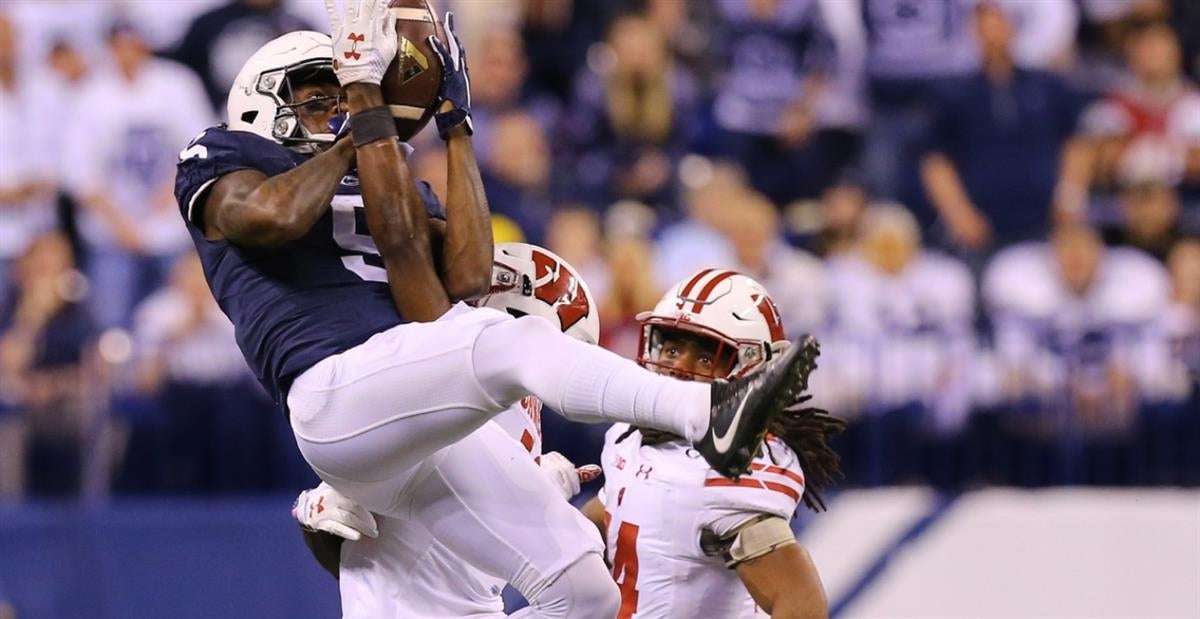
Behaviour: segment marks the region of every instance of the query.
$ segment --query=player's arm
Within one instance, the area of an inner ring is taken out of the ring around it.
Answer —
[[[374,517],[369,511],[344,496],[326,483],[322,483],[315,488],[301,492],[292,508],[292,515],[302,527],[304,542],[319,565],[338,579],[341,547],[345,540],[357,541],[364,536],[374,538],[379,534],[378,526]]]
[[[600,534],[601,539],[607,543],[606,537],[607,533],[605,519],[605,507],[597,497],[593,497],[580,508],[583,515],[596,526]]]
[[[490,286],[493,256],[493,241],[489,208],[471,138],[472,131],[470,109],[469,74],[464,51],[454,29],[453,13],[447,13],[444,23],[449,45],[443,45],[435,36],[428,39],[432,49],[437,52],[444,68],[440,92],[442,103],[435,120],[440,134],[447,143],[448,168],[447,173],[446,220],[439,265],[442,281],[450,298],[457,300],[472,298],[485,294]]]
[[[791,543],[777,548],[763,555],[739,564],[735,568],[740,578],[758,605],[777,619],[824,619],[828,617],[827,599],[817,571],[807,551],[798,543]]]
[[[231,172],[218,179],[199,205],[202,209],[205,236],[211,240],[223,238],[237,245],[256,247],[274,247],[303,237],[328,208],[340,181],[354,160],[355,152],[349,140],[342,140],[326,151],[285,173],[270,177],[256,170],[246,169]]]
[[[340,567],[340,552],[345,539],[328,533],[301,529],[304,543],[309,549],[314,558],[323,569],[332,575],[335,579],[339,579]]]
[[[425,206],[406,161],[406,156],[395,136],[368,141],[370,134],[359,130],[364,124],[355,122],[355,114],[361,119],[387,110],[379,86],[375,84],[353,83],[346,88],[351,116],[351,125],[357,152],[357,165],[368,228],[384,263],[393,300],[402,315],[411,320],[431,321],[442,315],[450,306],[450,300],[434,265],[429,225]],[[388,111],[387,121],[392,122]]]
[[[431,321],[441,316],[451,306],[433,260],[426,209],[398,139],[393,117],[383,98],[379,85],[387,68],[395,58],[398,47],[394,16],[390,15],[386,0],[364,0],[340,10],[335,0],[325,0],[331,25],[335,74],[346,91],[351,117],[351,135],[357,157],[357,167],[368,228],[384,263],[391,295],[397,308],[406,319],[418,321]]]

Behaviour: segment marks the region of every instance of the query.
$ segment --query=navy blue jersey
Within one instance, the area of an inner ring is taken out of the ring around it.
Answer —
[[[224,240],[206,240],[203,231],[203,201],[208,188],[222,176],[240,169],[255,169],[271,177],[288,171],[310,158],[252,133],[226,130],[223,126],[208,129],[180,154],[175,187],[176,198],[200,257],[210,288],[225,314],[235,326],[237,343],[260,381],[282,407],[288,386],[297,375],[325,358],[357,346],[375,334],[405,322],[393,304],[381,258],[368,232],[357,176],[344,176],[330,207],[303,238],[272,248],[241,247]],[[440,204],[425,183],[418,184],[430,215],[444,217]]]

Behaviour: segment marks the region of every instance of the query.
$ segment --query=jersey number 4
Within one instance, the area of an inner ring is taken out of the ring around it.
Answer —
[[[627,522],[621,522],[617,535],[617,541],[613,559],[613,578],[618,585],[621,593],[621,604],[617,619],[629,619],[637,609],[639,593],[637,589],[638,567],[638,560],[636,544],[640,526]]]

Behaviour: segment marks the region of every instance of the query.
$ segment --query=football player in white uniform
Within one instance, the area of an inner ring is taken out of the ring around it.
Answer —
[[[684,439],[664,432],[617,423],[609,430],[602,458],[606,486],[583,510],[606,534],[608,559],[623,597],[618,618],[754,617],[760,608],[774,617],[826,617],[827,604],[819,577],[806,551],[796,541],[788,523],[801,501],[816,512],[825,507],[815,490],[829,486],[840,474],[837,455],[827,446],[827,439],[842,429],[842,422],[817,409],[794,407],[773,422],[748,476],[733,481],[714,472]],[[664,374],[687,380],[708,381],[755,372],[768,359],[788,347],[778,312],[767,292],[752,278],[726,270],[706,269],[676,284],[652,311],[638,315],[642,328],[639,363]]]
[[[299,495],[292,514],[305,529],[305,540],[322,566],[339,578],[345,619],[388,618],[423,619],[465,617],[484,619],[504,617],[501,592],[506,582],[480,572],[435,539],[421,523],[373,514],[324,483]],[[595,311],[576,321],[575,316],[559,314],[559,307],[536,296],[537,264],[548,263],[580,283],[570,294],[567,306],[597,307],[585,283],[568,263],[547,249],[522,243],[496,244],[491,292],[477,303],[518,317],[528,315],[543,318],[575,339],[594,345],[599,339],[599,319]],[[500,427],[504,433],[481,430],[491,440],[517,442],[526,450],[565,500],[579,493],[580,484],[600,476],[599,466],[577,467],[556,451],[542,455],[541,420],[542,401],[530,395],[497,416],[487,425]],[[568,534],[581,537],[569,546],[557,545],[547,551],[559,553],[566,564],[578,559],[582,553],[597,552],[603,545],[590,525],[564,527]],[[576,523],[583,523],[582,517],[575,511]]]

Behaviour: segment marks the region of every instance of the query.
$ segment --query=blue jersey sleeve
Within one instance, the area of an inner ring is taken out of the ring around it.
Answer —
[[[227,130],[222,127],[213,127],[200,134],[180,153],[175,184],[175,196],[182,214],[186,220],[198,226],[204,225],[202,207],[204,195],[220,177],[240,169],[255,169],[271,176],[287,171],[296,165],[302,158],[281,145],[251,133]]]

